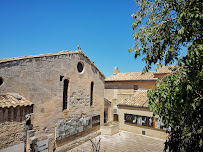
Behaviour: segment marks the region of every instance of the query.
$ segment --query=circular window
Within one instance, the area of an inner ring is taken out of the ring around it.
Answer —
[[[78,72],[82,73],[80,72],[82,72],[84,67],[83,63],[79,62],[77,65]]]
[[[0,77],[0,87],[3,83],[3,78]]]

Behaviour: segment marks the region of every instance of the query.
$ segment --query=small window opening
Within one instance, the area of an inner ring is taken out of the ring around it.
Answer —
[[[91,87],[90,100],[90,106],[94,105],[93,104],[93,94],[94,82],[91,82]]]
[[[60,81],[62,81],[64,76],[61,76],[60,74]]]
[[[69,82],[66,78],[64,81],[63,92],[63,110],[67,109],[67,105],[68,95],[68,86]]]
[[[0,77],[0,87],[3,83],[3,78]]]
[[[138,85],[134,85],[134,90],[138,90]]]
[[[80,74],[83,70],[84,66],[80,61],[77,65],[78,72],[80,72]]]
[[[31,120],[30,119],[26,121],[26,125],[31,125]]]

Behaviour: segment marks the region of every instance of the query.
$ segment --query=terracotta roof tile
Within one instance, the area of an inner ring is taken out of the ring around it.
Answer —
[[[115,75],[113,75],[105,79],[105,81],[128,81],[143,80],[158,80],[158,78],[154,78],[154,72],[148,72],[144,74],[141,73],[143,72],[134,72],[130,73],[119,73]]]
[[[3,108],[8,107],[9,109],[9,107],[24,106],[29,106],[33,105],[33,103],[26,99],[22,96],[16,93],[8,93],[2,94],[1,92],[0,97],[0,107]]]
[[[120,105],[129,106],[144,107],[148,107],[148,102],[147,91],[149,90],[137,90],[130,98],[122,100],[121,103],[117,104]]]
[[[177,69],[177,65],[171,65],[167,66],[163,66],[157,69],[155,73],[156,74],[165,74],[170,73],[175,70]]]

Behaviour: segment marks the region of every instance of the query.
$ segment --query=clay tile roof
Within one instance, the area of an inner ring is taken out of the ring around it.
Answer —
[[[105,81],[129,81],[144,80],[158,80],[158,78],[154,78],[154,72],[148,72],[144,74],[141,73],[143,72],[134,72],[130,73],[119,73],[115,75],[113,75],[105,79]]]
[[[33,105],[33,103],[26,99],[22,96],[17,93],[8,93],[2,94],[1,92],[0,97],[0,107],[3,108],[8,107],[9,109],[9,107],[24,106],[29,106]]]
[[[167,66],[163,66],[157,69],[155,73],[156,74],[165,74],[170,73],[175,70],[177,69],[177,65],[171,65]]]
[[[143,107],[148,107],[148,102],[147,91],[149,90],[137,90],[130,98],[122,100],[118,105],[128,106]]]

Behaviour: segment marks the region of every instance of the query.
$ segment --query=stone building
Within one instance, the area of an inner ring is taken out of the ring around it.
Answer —
[[[104,81],[105,77],[94,64],[81,50],[70,52],[66,51],[50,54],[20,57],[15,58],[3,59],[0,60],[0,94],[11,92],[14,93],[18,93],[34,104],[32,118],[33,131],[35,132],[35,137],[38,143],[35,146],[41,142],[46,143],[47,147],[43,147],[50,151],[71,141],[78,140],[86,135],[98,130],[104,121]]]
[[[119,121],[119,126],[121,130],[124,130],[155,137],[165,139],[166,137],[165,130],[164,126],[159,117],[153,117],[153,113],[148,109],[148,104],[147,91],[155,86],[155,82],[159,79],[161,79],[173,70],[176,66],[163,66],[154,72],[148,72],[144,74],[140,72],[128,73],[120,73],[118,68],[116,67],[114,71],[113,75],[105,79],[105,100],[109,100],[112,104],[108,111],[108,121]]]
[[[3,93],[5,94],[0,94],[0,142],[0,149],[5,148],[10,146],[15,145],[22,143],[24,143],[26,139],[26,118],[25,116],[31,113],[33,113],[33,103],[23,97],[18,94],[12,93]]]
[[[119,73],[115,72],[115,71],[119,71],[117,67],[114,69],[114,73],[113,75],[105,79],[105,98],[111,102],[111,110],[109,114],[109,120],[112,121],[112,120],[117,121],[119,120],[118,115],[118,111],[117,106],[122,100],[130,97],[138,90],[144,90],[149,89],[155,86],[155,82],[159,79],[158,78],[154,78],[154,72],[149,72],[142,75],[142,72],[123,73]]]

